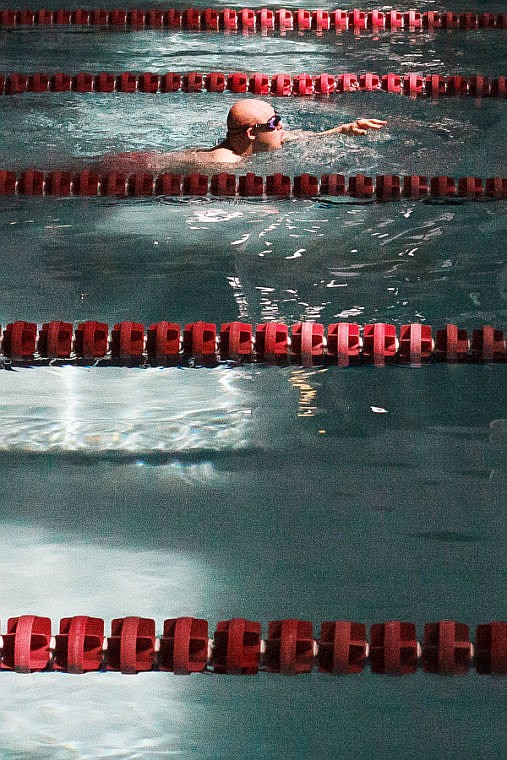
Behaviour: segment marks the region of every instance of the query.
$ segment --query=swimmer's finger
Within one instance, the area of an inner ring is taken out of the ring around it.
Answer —
[[[368,119],[366,120],[358,120],[362,127],[363,126],[375,129],[379,129],[386,125],[387,121],[376,119]]]

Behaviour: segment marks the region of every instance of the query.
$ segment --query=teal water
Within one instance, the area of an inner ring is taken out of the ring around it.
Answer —
[[[292,616],[313,621],[316,636],[322,620],[350,618],[369,624],[391,619],[414,621],[420,638],[424,623],[450,617],[471,625],[505,618],[506,366],[431,366],[419,368],[218,367],[214,369],[25,368],[0,372],[1,621],[24,612],[50,616],[56,628],[61,617],[80,613],[111,618],[135,614],[156,618],[159,634],[164,618],[192,614],[216,622],[236,615],[266,622]],[[0,198],[0,321],[66,319],[171,321],[283,320],[423,322],[438,327],[453,321],[469,330],[486,323],[505,328],[507,281],[505,258],[506,213],[504,203],[327,203],[321,201],[111,200]],[[376,758],[497,759],[505,754],[505,679],[479,676],[472,670],[468,676],[388,678],[369,674],[337,679],[315,673],[291,679],[265,674],[253,677],[92,674],[1,674],[0,755],[11,760],[180,757],[213,760]],[[506,59],[498,35],[384,36],[383,40],[251,39],[174,35],[166,46],[155,33],[92,35],[41,31],[0,33],[5,69],[203,69],[215,67],[304,70],[415,69],[446,73],[456,69],[502,74]],[[246,167],[260,173],[318,171],[505,175],[503,102],[417,101],[374,94],[350,99],[277,102],[289,127],[323,129],[355,115],[388,113],[389,129],[364,140],[325,141],[251,159]],[[27,96],[0,99],[0,165],[16,168],[81,165],[107,152],[137,149],[166,150],[218,140],[232,96]]]
[[[469,329],[488,323],[504,324],[507,283],[504,252],[506,217],[503,202],[447,204],[406,200],[393,203],[336,203],[324,200],[292,201],[177,200],[41,199],[4,199],[0,206],[0,230],[3,237],[6,264],[2,273],[0,323],[20,318],[42,322],[51,319],[99,319],[110,323],[127,318],[148,324],[163,319],[186,323],[198,318],[218,322],[239,318],[252,323],[272,318],[292,322],[310,318],[328,323],[347,318],[357,322],[388,321],[398,324],[422,320],[439,327],[451,320]]]

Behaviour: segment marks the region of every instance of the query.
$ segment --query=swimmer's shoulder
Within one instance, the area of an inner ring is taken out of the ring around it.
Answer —
[[[194,160],[201,164],[231,164],[240,162],[243,158],[228,148],[219,146],[210,149],[189,151],[189,153],[193,156]]]
[[[138,151],[136,152],[127,152],[119,154],[109,154],[104,156],[98,163],[98,167],[104,171],[120,171],[125,172],[134,171],[156,171],[162,168],[167,159],[170,154],[162,154],[151,151]]]
[[[190,169],[194,167],[221,164],[234,164],[240,162],[242,158],[227,148],[218,146],[210,149],[189,149],[167,153],[150,151],[144,152],[132,152],[105,156],[100,163],[100,169],[111,171],[159,171],[175,169]]]

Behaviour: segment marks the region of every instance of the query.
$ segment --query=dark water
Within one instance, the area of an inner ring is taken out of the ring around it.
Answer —
[[[1,631],[10,617],[27,612],[51,616],[55,631],[60,617],[81,613],[111,618],[137,614],[155,618],[159,634],[164,618],[190,614],[215,622],[239,615],[263,622],[292,616],[313,621],[316,637],[322,620],[351,618],[369,624],[391,619],[414,621],[420,638],[424,623],[449,617],[471,625],[505,618],[506,366],[433,366],[348,369],[253,367],[204,369],[26,368],[0,373],[0,439]],[[469,330],[484,324],[506,327],[505,205],[501,203],[428,204],[410,201],[389,204],[325,203],[318,201],[133,201],[17,198],[0,200],[0,322],[53,319],[155,322],[301,320],[445,324],[452,321]],[[0,756],[17,760],[172,757],[217,759],[454,758],[497,758],[505,755],[505,681],[472,672],[468,676],[391,678],[369,674],[337,679],[314,673],[292,679],[265,674],[253,677],[91,674],[86,676],[1,673]],[[323,70],[332,64],[343,70],[413,70],[505,73],[500,33],[364,39],[235,39],[174,35],[169,46],[154,33],[89,35],[39,31],[0,33],[5,70],[221,68]],[[452,99],[438,103],[362,94],[357,100],[287,100],[279,104],[290,127],[323,129],[352,116],[388,110],[389,129],[364,140],[327,141],[253,159],[247,167],[262,173],[339,168],[345,172],[505,175],[503,103]],[[78,163],[114,150],[167,149],[218,139],[230,100],[225,96],[155,98],[28,96],[0,101],[0,165],[20,168]],[[504,10],[494,2],[476,4],[481,10]],[[445,7],[443,3],[419,3],[421,9]]]

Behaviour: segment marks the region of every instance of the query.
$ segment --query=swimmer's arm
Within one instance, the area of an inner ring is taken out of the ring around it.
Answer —
[[[285,133],[285,142],[311,138],[328,136],[335,134],[362,135],[366,134],[369,129],[379,130],[387,124],[386,120],[374,119],[358,119],[350,123],[342,124],[328,130],[321,132],[316,132],[297,130]]]

